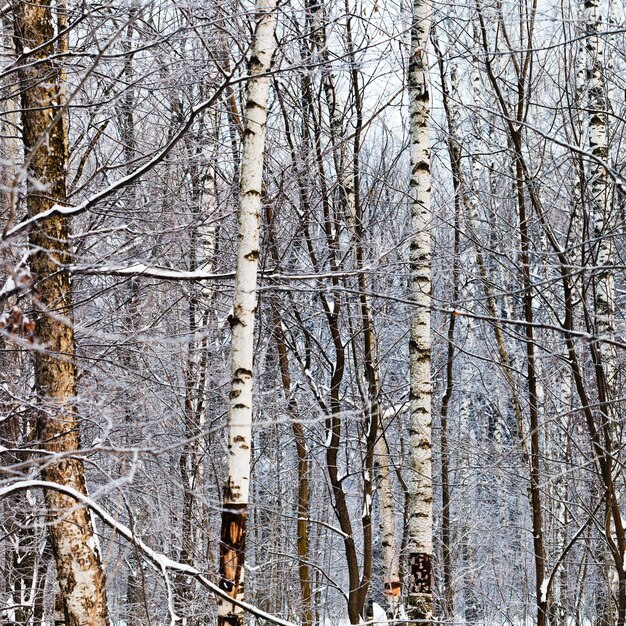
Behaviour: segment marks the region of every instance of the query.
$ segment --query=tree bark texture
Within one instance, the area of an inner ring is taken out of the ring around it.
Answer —
[[[411,163],[410,190],[413,238],[411,243],[410,256],[413,308],[410,332],[410,479],[408,557],[407,615],[410,620],[429,620],[433,613],[432,590],[432,557],[433,553],[432,524],[433,491],[432,486],[432,425],[430,365],[431,357],[430,324],[431,284],[431,239],[430,235],[431,205],[430,145],[429,136],[430,101],[428,66],[426,50],[429,38],[432,6],[424,0],[414,0],[408,80],[408,90],[410,107]]]
[[[606,47],[601,33],[609,27],[608,20],[602,20],[601,0],[589,0],[584,3],[586,35],[587,92],[589,112],[588,129],[589,152],[597,159],[589,162],[589,187],[593,243],[598,269],[595,282],[595,307],[597,332],[603,339],[611,335],[614,330],[615,290],[615,281],[614,272],[611,268],[613,257],[613,241],[610,230],[613,223],[612,208],[612,186],[606,166],[609,162],[609,130],[608,126],[610,103],[608,97],[605,75],[607,62],[606,55]],[[601,342],[601,350],[608,380],[612,380],[615,366],[615,348],[606,342]]]
[[[399,555],[396,534],[394,495],[391,462],[388,446],[382,432],[377,440],[375,449],[376,457],[375,463],[378,499],[383,568],[383,583],[385,595],[387,599],[387,614],[390,619],[398,619],[401,604],[402,586],[399,571]]]
[[[257,303],[256,289],[259,255],[260,219],[266,120],[270,78],[268,74],[275,46],[274,40],[277,0],[258,0],[256,6],[256,26],[251,56],[248,66],[249,76],[245,110],[238,218],[238,245],[233,310],[230,320],[232,331],[231,358],[231,387],[228,411],[228,471],[223,496],[223,506],[220,541],[220,587],[234,598],[243,599],[246,518],[249,495],[252,430],[253,352],[255,319]],[[221,598],[218,607],[218,624],[237,626],[243,624],[243,609]]]
[[[29,217],[65,202],[68,150],[63,69],[50,57],[66,50],[65,37],[59,36],[56,46],[52,40],[65,26],[65,9],[62,3],[56,3],[56,25],[49,0],[34,0],[30,2],[16,2],[14,6],[16,48],[19,55],[23,136],[28,182],[27,205]],[[36,324],[36,340],[46,351],[35,351],[35,386],[39,401],[38,428],[42,447],[49,453],[64,453],[80,449],[80,423],[75,407],[77,384],[70,276],[64,269],[70,259],[68,217],[54,215],[34,226],[29,235],[29,244],[34,251],[30,259],[30,266],[35,282],[35,304],[39,314]],[[45,502],[53,521],[50,532],[67,626],[105,626],[108,622],[107,599],[104,575],[90,514],[85,508],[77,507],[74,499],[54,491],[45,491]],[[52,460],[42,468],[43,479],[86,493],[84,470],[81,460],[66,457],[59,461]]]

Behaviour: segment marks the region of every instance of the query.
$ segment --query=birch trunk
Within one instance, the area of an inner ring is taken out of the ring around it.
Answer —
[[[430,207],[431,195],[429,125],[430,106],[428,66],[426,52],[429,36],[431,17],[431,6],[424,0],[414,0],[408,81],[411,133],[411,176],[410,189],[413,237],[410,252],[412,295],[414,306],[411,319],[410,342],[410,464],[411,473],[409,506],[408,571],[407,615],[410,620],[429,620],[432,616],[432,555],[433,551],[432,532],[432,431],[430,360],[431,347],[430,336],[431,273]]]
[[[600,0],[590,0],[584,3],[585,11],[587,42],[587,92],[590,117],[588,131],[589,151],[598,160],[590,161],[589,182],[593,244],[597,252],[596,263],[598,270],[595,285],[595,300],[597,332],[603,338],[610,337],[614,330],[614,273],[611,268],[613,253],[612,237],[610,233],[612,192],[609,174],[604,164],[608,164],[609,154],[608,123],[609,104],[605,74],[605,46],[600,32],[607,28],[608,22],[602,21]],[[606,342],[601,342],[601,347],[607,378],[612,380],[615,356],[613,347]]]
[[[554,482],[555,515],[557,524],[556,540],[559,556],[566,553],[569,539],[568,535],[569,511],[566,504],[569,500],[569,486],[566,471],[570,463],[570,445],[567,434],[572,431],[572,423],[570,415],[572,410],[572,380],[569,371],[564,372],[559,371],[560,382],[558,428],[555,435],[555,440],[559,464],[559,470]],[[560,569],[558,583],[558,600],[551,605],[550,624],[554,626],[566,626],[568,622],[568,567],[564,564]]]
[[[615,381],[617,356],[615,346],[607,342],[615,333],[615,282],[612,231],[614,227],[612,184],[605,164],[609,165],[609,121],[610,105],[607,81],[608,53],[602,33],[610,27],[610,9],[608,19],[603,19],[603,10],[600,0],[590,0],[583,3],[586,35],[586,64],[588,108],[589,112],[588,129],[589,152],[596,158],[589,162],[588,176],[589,210],[591,221],[591,249],[594,253],[596,268],[593,283],[594,292],[595,332],[601,340],[597,347],[591,348],[595,369],[607,455],[611,455],[611,450],[619,439],[616,411],[612,401],[617,391]],[[605,562],[607,585],[606,594],[599,594],[597,603],[600,610],[599,623],[613,624],[617,620],[622,623],[626,609],[626,581],[622,566],[626,546],[618,539],[614,559],[610,559],[608,547],[601,546],[599,559]],[[611,601],[611,597],[618,597],[617,608]]]
[[[32,216],[47,210],[56,203],[65,203],[68,144],[65,112],[61,108],[64,104],[64,72],[51,56],[67,51],[65,38],[61,36],[56,47],[53,42],[56,33],[65,26],[65,6],[57,2],[57,23],[55,27],[50,1],[17,2],[14,7],[16,48],[23,61],[20,71],[23,136],[29,180],[27,199],[28,215]],[[48,350],[35,352],[35,386],[39,401],[38,428],[41,441],[48,453],[66,452],[80,449],[80,424],[75,407],[77,380],[74,337],[71,321],[72,307],[70,278],[67,272],[58,270],[69,263],[69,220],[62,216],[53,216],[35,225],[29,235],[29,243],[36,251],[31,257],[31,269],[37,288],[36,306],[40,313],[36,325],[36,340]],[[50,527],[50,531],[67,626],[105,626],[108,622],[105,579],[89,512],[84,508],[77,508],[74,499],[54,491],[45,491],[46,509],[56,518]],[[43,479],[86,493],[83,463],[78,459],[67,457],[61,461],[51,462],[42,469]]]
[[[376,458],[377,489],[379,506],[380,529],[382,549],[384,591],[387,598],[387,614],[390,619],[398,619],[401,603],[401,583],[399,569],[399,558],[396,531],[393,482],[391,472],[391,461],[387,443],[382,432],[377,441],[375,450]]]
[[[591,221],[591,249],[594,253],[596,268],[593,283],[594,292],[595,332],[601,340],[597,347],[591,347],[603,423],[604,445],[609,456],[620,437],[615,406],[612,401],[617,391],[615,381],[617,357],[615,346],[607,342],[615,333],[615,281],[612,231],[614,227],[612,183],[605,165],[609,163],[609,123],[610,103],[606,74],[609,67],[606,48],[601,34],[609,25],[610,19],[603,20],[600,0],[592,0],[584,3],[586,38],[587,97],[589,114],[588,127],[589,150],[596,159],[589,163],[589,210]],[[597,603],[605,617],[598,619],[600,623],[613,624],[626,610],[626,581],[622,566],[615,568],[606,546],[601,546],[599,560],[605,561],[607,586],[606,601],[600,594]],[[623,562],[626,545],[617,541],[617,563]],[[619,598],[617,607],[610,601],[615,595]]]
[[[226,482],[224,488],[220,551],[220,587],[234,598],[243,599],[246,518],[249,495],[252,422],[253,357],[254,327],[257,302],[256,288],[258,267],[260,219],[265,133],[269,87],[269,71],[274,49],[277,0],[256,0],[256,26],[251,58],[248,67],[250,78],[247,86],[241,171],[238,219],[238,245],[233,310],[230,322],[232,330],[231,359],[231,388],[228,412],[228,448],[229,452]],[[218,624],[235,626],[243,624],[243,609],[220,598],[218,609]]]

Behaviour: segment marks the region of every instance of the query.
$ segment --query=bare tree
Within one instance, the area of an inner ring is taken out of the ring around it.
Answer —
[[[258,0],[256,8],[256,27],[248,69],[251,77],[248,82],[245,108],[238,219],[238,242],[233,311],[229,320],[232,331],[231,358],[231,385],[228,416],[229,440],[228,470],[224,488],[220,551],[220,587],[238,600],[243,599],[243,589],[247,508],[250,486],[250,460],[252,441],[254,327],[257,305],[256,285],[258,268],[265,129],[270,78],[268,74],[274,50],[277,0]],[[222,626],[243,624],[243,612],[240,607],[220,598],[219,611],[219,622]]]
[[[69,456],[56,460],[54,454],[80,450],[80,425],[75,403],[77,388],[71,285],[68,273],[64,269],[70,259],[69,218],[58,215],[36,224],[29,233],[29,243],[32,249],[30,265],[36,291],[34,303],[38,311],[35,336],[41,348],[35,352],[35,385],[37,394],[38,428],[42,449],[52,457],[41,467],[44,480],[87,493],[82,460]],[[15,4],[15,43],[21,62],[18,70],[21,88],[22,127],[28,184],[27,207],[31,217],[48,210],[52,205],[66,203],[68,146],[65,77],[62,67],[53,57],[67,52],[65,4],[57,4],[55,16],[49,1],[31,3],[19,2]],[[51,517],[50,533],[67,625],[72,626],[108,624],[107,596],[103,569],[91,517],[87,509],[75,506],[74,500],[52,489],[45,492],[46,505]]]
[[[433,496],[432,473],[432,422],[430,369],[431,341],[430,335],[431,253],[430,229],[431,225],[430,126],[430,96],[427,53],[429,39],[432,7],[427,1],[415,0],[413,6],[410,55],[408,73],[408,90],[410,105],[411,177],[410,187],[413,238],[410,254],[413,308],[410,327],[410,447],[411,490],[408,538],[409,581],[407,592],[407,614],[409,619],[428,620],[433,615],[432,581],[432,518]]]

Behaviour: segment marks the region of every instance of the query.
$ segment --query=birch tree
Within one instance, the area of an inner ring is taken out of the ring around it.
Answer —
[[[610,457],[619,437],[615,402],[616,386],[616,349],[610,340],[615,332],[615,306],[614,231],[617,220],[614,214],[614,193],[608,170],[611,159],[609,121],[611,117],[610,89],[607,79],[609,56],[615,54],[602,33],[611,27],[611,2],[604,6],[599,0],[582,3],[581,11],[585,19],[585,54],[582,61],[586,67],[586,91],[588,110],[588,150],[593,159],[589,159],[587,185],[588,214],[591,225],[590,252],[597,268],[593,273],[593,302],[595,331],[600,339],[599,345],[592,347],[593,358],[604,433],[604,446],[607,452],[607,471],[616,472]],[[608,582],[606,597],[598,597],[599,623],[613,624],[617,618],[621,624],[626,617],[626,578],[623,568],[626,551],[626,544],[621,538],[623,522],[615,517],[617,540],[611,547],[612,541],[607,537],[608,548],[603,544],[598,554],[600,562],[605,561]],[[611,600],[616,594],[617,602]]]
[[[392,473],[392,460],[383,431],[376,442],[376,462],[375,462],[379,508],[380,528],[383,568],[383,581],[384,591],[387,598],[387,614],[390,619],[397,619],[400,614],[402,585],[399,570],[399,554],[396,533],[396,508],[394,504],[394,493]]]
[[[612,209],[613,192],[607,168],[610,159],[609,146],[609,124],[610,106],[606,76],[607,66],[607,46],[601,33],[609,26],[609,19],[602,19],[602,13],[608,9],[602,7],[600,0],[593,0],[584,4],[586,38],[587,92],[589,112],[588,131],[589,152],[595,159],[589,163],[589,192],[592,229],[598,269],[595,287],[596,325],[601,336],[610,336],[614,330],[614,312],[615,304],[613,258],[613,234],[611,230],[615,220]],[[602,342],[601,346],[606,370],[607,384],[611,386],[613,381],[615,364],[614,348],[607,342]]]
[[[430,29],[432,8],[427,0],[414,0],[411,31],[411,44],[407,83],[410,111],[411,171],[410,189],[412,238],[410,250],[411,280],[413,307],[410,323],[410,446],[409,461],[411,473],[409,511],[407,617],[413,620],[429,620],[433,613],[432,584],[432,525],[433,521],[432,452],[432,423],[430,365],[431,343],[430,337],[431,251],[430,231],[431,211],[430,143],[429,136],[430,96],[427,51]]]
[[[226,481],[224,487],[220,547],[220,587],[233,597],[239,600],[243,598],[246,521],[250,484],[250,465],[252,438],[253,392],[253,360],[254,330],[257,302],[256,286],[258,269],[265,130],[270,79],[268,74],[274,50],[277,0],[258,0],[256,7],[256,25],[250,60],[248,66],[249,75],[244,116],[244,134],[241,165],[237,236],[238,244],[233,309],[230,319],[231,333],[231,387],[228,408],[228,464]],[[220,598],[218,610],[219,626],[235,626],[243,624],[243,610],[239,607]]]
[[[36,288],[34,303],[38,313],[35,336],[42,349],[35,352],[35,386],[37,395],[38,427],[42,450],[52,455],[42,468],[42,478],[86,494],[85,476],[82,461],[66,454],[80,449],[80,420],[76,408],[77,374],[72,316],[72,299],[70,279],[65,268],[70,260],[69,219],[62,215],[51,215],[34,225],[29,234],[31,250],[30,265]],[[28,187],[26,202],[30,218],[66,201],[68,146],[65,77],[57,55],[67,53],[65,4],[57,3],[55,16],[49,0],[15,3],[15,43],[20,60],[19,75],[21,90],[22,126]],[[92,521],[87,509],[76,506],[74,499],[53,490],[45,490],[45,502],[51,518],[50,533],[67,626],[104,626],[109,623],[105,580]],[[63,460],[54,459],[56,453],[65,453]]]

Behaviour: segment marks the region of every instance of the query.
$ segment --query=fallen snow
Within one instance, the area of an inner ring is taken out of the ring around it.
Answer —
[[[383,624],[388,622],[388,621],[385,609],[375,602],[373,602],[372,608],[373,620],[375,623],[379,623]]]
[[[0,291],[0,297],[4,296],[6,294],[11,293],[16,290],[16,286],[13,277],[9,276],[11,277],[8,277],[4,285]]]

